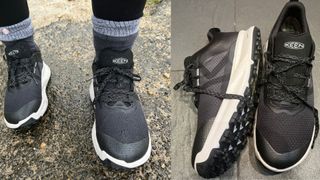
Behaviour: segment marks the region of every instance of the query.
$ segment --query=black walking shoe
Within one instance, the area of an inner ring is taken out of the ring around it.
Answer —
[[[304,5],[299,2],[290,2],[286,4],[276,22],[270,35],[268,42],[263,71],[264,82],[260,91],[260,95],[256,118],[256,122],[254,130],[254,143],[256,156],[259,161],[268,169],[275,172],[282,172],[287,171],[295,167],[303,161],[306,157],[311,148],[318,133],[318,116],[317,111],[314,107],[314,102],[313,85],[311,72],[312,68],[312,61],[314,58],[315,45],[310,34],[306,18]]]
[[[35,123],[43,116],[47,109],[48,103],[48,99],[46,93],[46,89],[51,73],[50,69],[42,60],[40,50],[32,50],[22,41],[18,42],[14,45],[6,48],[4,58],[6,60],[8,67],[8,76],[7,87],[5,95],[4,112],[4,120],[7,127],[14,129],[26,128]]]
[[[146,121],[138,95],[134,92],[134,81],[140,81],[140,76],[133,74],[133,55],[130,49],[122,52],[107,50],[103,50],[96,58],[93,64],[93,71],[94,77],[90,89],[90,96],[95,108],[95,122],[92,131],[92,138],[95,150],[100,159],[106,164],[116,165],[116,167],[125,168],[134,168],[143,164],[148,160],[151,152],[151,142]]]
[[[198,125],[192,153],[192,165],[199,175],[206,178],[211,178],[216,177],[224,173],[238,158],[241,150],[245,147],[247,140],[247,136],[252,127],[253,117],[255,111],[254,107],[255,87],[258,74],[259,61],[261,60],[261,42],[259,29],[255,27],[251,27],[250,29],[238,32],[222,32],[215,28],[210,30],[208,34],[210,43],[192,56],[185,59],[185,70],[184,81],[176,85],[175,90],[182,86],[185,91],[195,93],[195,103],[198,109]]]

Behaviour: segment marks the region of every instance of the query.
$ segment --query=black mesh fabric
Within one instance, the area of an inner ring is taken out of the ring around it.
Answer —
[[[31,81],[31,82],[25,85],[23,85],[18,88],[11,89],[7,89],[5,97],[5,104],[4,108],[5,112],[15,112],[21,108],[24,105],[28,103],[33,100],[40,99],[41,101],[41,87],[40,82],[37,86],[34,81]]]
[[[275,151],[279,153],[284,153],[292,151],[297,149],[301,147],[306,144],[309,144],[311,140],[314,127],[314,115],[311,109],[307,107],[301,107],[301,110],[297,111],[293,114],[286,113],[286,109],[281,110],[279,107],[275,110],[271,109],[269,105],[264,101],[263,95],[261,95],[258,107],[257,122],[257,129],[260,133],[270,144]]]
[[[96,123],[97,132],[101,134],[105,134],[122,143],[133,143],[145,139],[148,135],[148,128],[141,104],[137,95],[133,93],[134,89],[134,85],[133,80],[118,74],[112,77],[113,82],[109,81],[104,89],[100,89],[102,93],[107,92],[113,93],[113,95],[119,95],[117,91],[131,92],[124,97],[130,96],[130,104],[125,97],[121,100],[117,99],[110,99],[104,100],[104,96],[97,97],[95,105]],[[116,51],[108,50],[102,51],[100,55],[97,58],[93,67],[94,74],[99,68],[110,67],[114,67],[133,72],[133,55],[130,49],[123,51]],[[103,88],[100,87],[104,80],[109,74],[105,74],[97,77],[99,83],[94,85],[96,86],[95,95],[97,95],[97,88]],[[121,60],[119,65],[116,60]]]
[[[200,87],[217,92],[224,93],[226,92],[230,77],[231,70],[232,66],[233,56],[235,45],[231,45],[231,51],[227,50],[221,52],[214,55],[210,54],[211,57],[206,57],[206,55],[202,56],[200,62]],[[205,94],[200,94],[198,112],[198,128],[202,127],[210,118],[214,118],[218,112],[219,109],[222,102],[222,100],[214,96],[210,96]]]
[[[33,100],[40,99],[41,101],[41,73],[43,65],[42,64],[42,60],[40,56],[34,56],[30,62],[38,62],[37,67],[38,69],[34,77],[37,81],[37,83],[33,80],[32,80],[25,84],[21,83],[16,87],[12,88],[8,86],[6,90],[5,99],[5,104],[4,108],[5,112],[11,112],[9,113],[15,112],[21,108],[24,105],[28,103]],[[41,53],[34,49],[30,49],[26,42],[21,41],[10,47],[6,47],[5,51],[6,53],[7,63],[10,64],[10,61],[14,61],[21,62],[21,58],[31,58],[33,53]],[[9,55],[13,50],[17,52],[13,57]],[[10,66],[9,65],[8,70],[13,69],[14,64]],[[27,70],[23,68],[23,72]],[[28,60],[22,60],[25,61],[30,61]],[[22,71],[21,68],[19,71]],[[17,72],[15,73],[21,73]]]
[[[137,102],[128,107],[120,103],[113,106],[109,106],[105,103],[102,104],[98,103],[96,110],[96,120],[97,118],[96,125],[97,131],[101,133],[102,132],[112,137],[118,141],[122,143],[132,143],[143,139],[148,137],[148,129],[147,124],[142,110],[141,103]],[[102,105],[104,107],[98,107]]]

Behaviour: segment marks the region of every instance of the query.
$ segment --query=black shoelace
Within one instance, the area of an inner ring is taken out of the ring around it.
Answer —
[[[33,57],[27,58],[19,58],[13,57],[9,59],[7,59],[5,55],[3,60],[7,61],[8,65],[8,85],[11,89],[12,88],[16,87],[22,84],[26,84],[32,80],[37,84],[39,83],[37,79],[36,78],[35,69],[38,65],[35,59],[38,55],[37,53],[32,56]]]
[[[184,78],[182,81],[178,83],[174,86],[174,90],[177,90],[183,87],[183,90],[187,92],[192,92],[196,94],[194,95],[200,94],[204,94],[217,97],[217,98],[222,99],[237,99],[241,101],[243,101],[247,103],[248,107],[252,107],[253,105],[248,99],[243,96],[234,94],[229,94],[217,92],[207,89],[202,89],[199,85],[199,79],[200,79],[198,67],[193,63],[191,62],[185,67]],[[196,97],[195,101],[196,107],[198,102],[198,100]]]
[[[98,69],[95,73],[93,78],[97,78],[102,80],[98,84],[98,89],[95,96],[94,103],[96,103],[98,99],[99,100],[108,104],[118,102],[116,101],[121,101],[127,104],[131,104],[133,102],[133,98],[135,95],[133,88],[133,81],[140,81],[141,79],[140,75],[134,74],[133,75],[132,70],[128,69],[123,69],[116,67],[103,67],[105,68]],[[108,86],[108,84],[112,84],[112,86]]]
[[[312,110],[314,114],[315,120],[315,136],[312,147],[314,146],[315,139],[317,138],[319,130],[319,125],[318,110],[307,102],[306,98],[302,97],[307,93],[308,89],[308,85],[311,74],[312,65],[311,63],[314,59],[314,57],[310,58],[303,58],[291,55],[282,54],[275,56],[272,59],[269,52],[266,53],[266,58],[270,60],[267,65],[266,76],[261,85],[265,85],[267,89],[267,96],[272,99],[279,101],[283,100],[284,101],[297,104],[302,103]],[[306,66],[308,70],[308,75],[302,73],[297,71],[293,74],[293,78],[297,78],[297,80],[301,80],[305,82],[303,85],[290,85],[290,86],[285,83],[288,78],[287,71],[293,70],[299,66]]]

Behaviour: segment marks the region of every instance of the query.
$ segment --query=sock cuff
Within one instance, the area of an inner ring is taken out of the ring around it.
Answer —
[[[124,37],[132,35],[137,33],[139,28],[138,29],[139,26],[140,18],[135,20],[127,21],[112,21],[100,19],[94,16],[92,17],[93,27],[94,31],[100,34],[113,37]]]
[[[0,41],[13,41],[17,40],[24,39],[33,35],[34,33],[32,23],[30,18],[28,18],[16,24],[4,27],[0,27]]]

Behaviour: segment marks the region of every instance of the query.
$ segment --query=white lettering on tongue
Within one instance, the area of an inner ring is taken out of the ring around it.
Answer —
[[[126,64],[128,63],[128,59],[127,58],[119,57],[121,58],[116,58],[111,61],[115,64],[121,65],[124,64]]]
[[[8,53],[9,56],[13,56],[17,54],[19,54],[19,50],[13,50]]]
[[[299,42],[289,41],[291,42],[286,42],[284,43],[284,47],[289,49],[298,50],[304,49],[305,45],[303,43]]]

